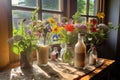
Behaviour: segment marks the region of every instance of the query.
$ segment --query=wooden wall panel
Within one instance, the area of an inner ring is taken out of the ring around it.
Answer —
[[[8,19],[8,14],[6,13],[8,13],[7,9],[8,11],[7,7],[8,8],[7,4],[7,0],[0,0],[0,69],[4,67],[9,64],[9,47],[7,41],[9,32],[8,34],[8,20],[7,17]]]

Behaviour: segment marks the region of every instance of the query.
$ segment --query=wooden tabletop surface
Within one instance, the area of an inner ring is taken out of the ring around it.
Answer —
[[[95,70],[81,78],[80,80],[88,80],[92,77],[100,72],[104,69],[111,65],[114,61],[115,63],[115,60],[103,59],[105,60],[103,65],[95,69]]]
[[[47,66],[39,66],[35,63],[38,61],[35,61],[33,65],[34,71],[32,72],[36,72],[33,74],[35,74],[36,80],[37,80],[37,78],[41,77],[41,73],[43,78],[43,74],[44,76],[45,77],[41,80],[52,80],[50,79],[59,80],[88,80],[92,77],[99,73],[100,72],[104,69],[111,65],[114,61],[115,60],[104,59],[104,63],[96,68],[92,68],[95,69],[91,71],[85,70],[87,71],[81,70],[79,70],[75,68],[74,67],[62,62],[59,62],[49,61]],[[17,64],[11,65],[8,67],[14,69],[13,67],[20,65],[18,64],[20,63],[15,63]],[[15,67],[16,71],[17,71],[17,70]],[[47,78],[45,78],[46,75]],[[38,71],[35,71],[36,70]]]

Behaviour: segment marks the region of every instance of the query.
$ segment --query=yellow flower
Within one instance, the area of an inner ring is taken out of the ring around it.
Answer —
[[[61,31],[65,30],[65,28],[63,27],[59,27],[60,32]]]
[[[50,17],[49,19],[48,17],[48,21],[53,24],[56,23],[54,19]]]
[[[57,33],[60,32],[60,28],[56,25],[54,27],[53,25],[52,31],[53,33]]]
[[[105,16],[104,12],[98,12],[97,15],[98,18],[102,18],[102,20]]]

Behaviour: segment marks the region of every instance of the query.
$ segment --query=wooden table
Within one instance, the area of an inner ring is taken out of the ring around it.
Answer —
[[[94,76],[102,71],[109,66],[114,62],[114,60],[104,59],[100,58],[101,61],[105,61],[100,63],[102,64],[91,65],[90,67],[89,67],[85,69],[77,69],[72,66],[71,66],[66,63],[61,62],[57,61],[49,61],[47,66],[39,66],[37,65],[37,61],[34,62],[33,67],[33,72],[22,72],[20,68],[21,67],[12,68],[11,71],[11,75],[16,75],[18,76],[14,76],[14,80],[17,79],[21,78],[19,79],[31,80],[31,78],[35,78],[32,80],[88,80]],[[12,79],[12,76],[11,77]]]
[[[59,75],[60,74],[61,77],[60,80],[88,80],[92,77],[99,73],[100,72],[104,69],[111,65],[114,61],[115,60],[104,59],[100,58],[99,60],[104,60],[103,64],[102,61],[98,66],[97,64],[94,68],[94,65],[91,65],[89,70],[87,69],[77,69],[72,66],[67,65],[69,64],[63,63],[49,62],[48,65],[51,66],[52,70],[53,68],[55,72],[56,71]]]
[[[86,75],[81,78],[80,80],[90,80],[90,78],[91,78],[102,71],[103,70],[108,67],[114,62],[115,62],[115,60],[103,59],[105,60],[104,63],[104,64],[97,68],[93,71]]]

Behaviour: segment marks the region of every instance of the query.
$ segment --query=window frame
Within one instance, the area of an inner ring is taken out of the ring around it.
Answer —
[[[89,6],[90,0],[86,0],[86,16],[85,14],[81,14],[82,17],[85,18],[86,18],[86,22],[90,21],[89,20],[89,18],[94,18],[98,19],[98,22],[101,23],[99,22],[104,22],[104,19],[100,20],[102,19],[99,19],[98,18],[97,15],[90,15],[89,12]],[[104,5],[105,7],[105,0],[95,0],[97,5],[96,11],[97,10],[96,12],[98,13],[99,12],[104,12],[104,7],[105,9]]]
[[[59,14],[63,16],[64,12],[64,0],[60,0],[61,4],[61,11],[52,10],[42,9],[42,0],[37,0],[37,7],[32,7],[20,6],[16,6],[11,4],[12,8],[12,10],[18,10],[27,11],[31,11],[31,12],[35,10],[35,9],[39,7],[38,15],[38,19],[42,20],[42,13],[46,12],[44,13],[50,13]],[[11,1],[12,3],[12,0]]]

